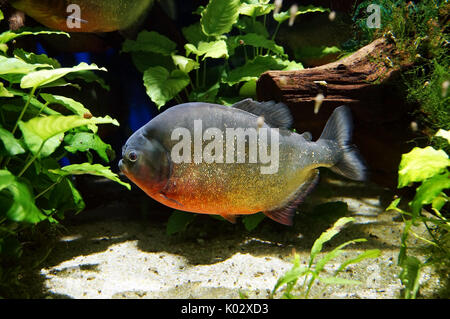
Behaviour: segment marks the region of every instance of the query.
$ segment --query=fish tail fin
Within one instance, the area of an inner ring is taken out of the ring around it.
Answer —
[[[348,106],[341,106],[336,108],[330,117],[319,139],[320,140],[332,140],[338,143],[339,146],[342,151],[342,157],[334,166],[330,168],[333,171],[350,179],[358,181],[363,181],[367,179],[367,169],[363,159],[355,146],[351,144],[353,128],[352,114]]]

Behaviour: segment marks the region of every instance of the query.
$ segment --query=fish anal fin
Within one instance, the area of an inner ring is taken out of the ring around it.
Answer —
[[[219,215],[228,221],[234,224],[236,223],[236,216],[231,214],[221,214]]]
[[[293,222],[293,218],[297,207],[306,197],[314,188],[317,184],[319,180],[319,170],[313,170],[310,178],[305,182],[301,185],[292,198],[285,206],[269,211],[263,212],[266,216],[283,225],[292,226]]]
[[[283,103],[276,103],[275,101],[261,102],[257,102],[250,98],[248,98],[236,103],[232,107],[251,113],[259,117],[263,115],[265,123],[272,127],[277,128],[284,128],[288,129],[291,127],[293,120],[292,116],[287,106]]]

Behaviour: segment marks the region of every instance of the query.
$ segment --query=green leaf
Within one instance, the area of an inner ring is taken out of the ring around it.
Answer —
[[[51,65],[45,64],[30,64],[16,58],[8,58],[0,55],[0,77],[12,83],[19,83],[24,75],[31,73],[37,69],[44,68],[51,68]]]
[[[10,194],[1,192],[8,197],[5,198],[4,196],[0,198],[0,211],[6,212],[6,215],[10,220],[18,222],[37,223],[47,218],[36,206],[34,202],[34,196],[26,184],[22,183],[21,179],[19,179],[6,170],[0,170],[0,191],[8,190]],[[10,197],[8,195],[12,196],[12,200],[5,200]]]
[[[437,137],[441,137],[447,140],[448,143],[450,143],[450,130],[445,130],[441,129],[434,135]]]
[[[23,30],[15,31],[11,31],[11,30],[4,32],[0,34],[0,44],[3,44],[15,39],[19,37],[21,37],[29,35],[40,35],[44,34],[48,35],[52,34],[61,35],[65,35],[70,38],[70,36],[68,33],[59,31],[53,31],[33,29],[21,29]]]
[[[187,74],[192,71],[192,70],[197,69],[200,67],[199,63],[198,63],[192,59],[184,57],[185,56],[176,55],[172,55],[172,58],[175,65],[183,72]]]
[[[340,245],[328,253],[321,259],[317,262],[316,261],[315,270],[318,274],[321,271],[328,262],[337,257],[343,252],[342,249],[349,245],[359,242],[364,242],[367,240],[365,239],[357,239],[349,241],[348,241]]]
[[[402,282],[405,287],[405,299],[415,299],[416,295],[419,288],[420,270],[422,265],[421,261],[415,257],[410,256],[406,256],[403,260],[401,264],[402,270],[399,276]]]
[[[260,35],[268,39],[269,35],[269,34],[264,24],[259,21],[254,21],[252,18],[245,16],[241,17],[240,17],[236,25],[237,28],[241,30],[245,33],[252,33]]]
[[[75,164],[63,167],[64,168],[54,170],[50,170],[50,172],[59,175],[63,176],[72,175],[84,175],[86,174],[104,177],[114,181],[124,186],[129,190],[131,190],[131,186],[127,183],[123,182],[119,179],[118,175],[112,172],[109,167],[106,167],[100,164],[82,163],[84,164]]]
[[[334,225],[329,229],[320,235],[320,236],[314,243],[311,249],[309,266],[311,266],[315,258],[322,250],[323,244],[327,242],[340,232],[343,227],[344,226],[349,223],[354,221],[355,219],[351,217],[342,217],[334,223]]]
[[[192,53],[199,57],[204,55],[203,60],[208,57],[217,59],[220,58],[228,58],[228,48],[224,40],[217,40],[219,41],[205,42],[199,42],[198,47],[194,46],[194,45],[189,43],[185,45],[186,55],[190,55]]]
[[[2,82],[0,82],[0,97],[14,97],[14,94],[10,92],[4,87],[4,83]]]
[[[239,9],[239,14],[240,14],[252,17],[256,17],[269,14],[275,7],[273,4],[263,3],[242,3]]]
[[[163,55],[170,56],[175,52],[176,48],[176,43],[164,36],[154,31],[142,31],[138,36],[136,41],[127,39],[123,45],[123,52],[134,52],[138,51],[158,53]]]
[[[21,49],[15,49],[13,55],[27,63],[32,64],[40,64],[49,65],[56,69],[57,68],[61,68],[61,66],[59,62],[55,59],[51,58],[44,54],[36,55],[38,54],[26,52],[25,50]]]
[[[119,123],[115,120],[107,116],[103,118],[94,118],[87,119],[77,115],[68,116],[58,115],[52,115],[45,117],[34,118],[26,122],[20,121],[19,126],[23,134],[25,143],[30,151],[35,155],[40,151],[40,158],[48,156],[54,152],[61,143],[64,137],[64,132],[77,127],[94,124],[113,124],[119,126]]]
[[[219,91],[220,86],[220,82],[217,82],[205,91],[197,91],[193,90],[189,95],[189,100],[191,101],[204,102],[214,103],[216,101],[216,97]]]
[[[360,253],[357,257],[350,259],[347,260],[340,265],[338,269],[335,273],[335,275],[343,270],[349,265],[358,263],[362,261],[363,260],[371,258],[376,258],[380,256],[381,252],[379,249],[373,249],[371,250],[367,250],[362,253]]]
[[[200,21],[202,29],[204,33],[209,36],[218,36],[222,35],[231,31],[232,27],[237,21],[239,14],[239,9],[241,4],[239,0],[211,0],[207,6],[202,12]]]
[[[52,104],[56,104],[64,106],[65,108],[69,110],[73,113],[82,116],[87,115],[91,116],[91,112],[80,103],[70,98],[65,97],[63,96],[55,95],[44,93],[40,94],[40,95],[47,103]]]
[[[424,181],[421,186],[417,188],[415,197],[411,203],[412,210],[414,215],[419,214],[421,209],[424,205],[431,204],[435,198],[436,198],[445,190],[450,188],[450,175],[448,172],[440,175],[436,175]]]
[[[182,32],[188,43],[195,45],[193,46],[197,46],[200,41],[207,42],[208,42],[208,36],[205,35],[199,22],[191,25],[187,27],[182,28]]]
[[[242,218],[242,220],[247,231],[251,231],[255,229],[262,221],[265,217],[266,216],[262,213],[256,213],[258,214],[247,215]]]
[[[286,67],[286,62],[276,58],[269,56],[258,56],[252,60],[247,62],[244,66],[238,67],[230,71],[228,77],[223,82],[232,85],[242,82],[247,81],[253,80],[257,80],[261,74],[269,70],[280,70]]]
[[[151,67],[144,72],[144,84],[146,88],[148,94],[152,100],[158,107],[158,108],[164,105],[173,98],[190,83],[190,77],[185,73],[179,70],[174,70],[170,74],[168,70],[162,67]]]
[[[442,172],[446,167],[450,165],[450,160],[444,150],[436,150],[430,146],[424,148],[414,148],[411,152],[402,155],[401,162],[399,166],[399,173],[398,188],[404,187],[410,184],[410,183],[423,181],[433,176]]]
[[[80,133],[70,134],[65,137],[64,142],[68,145],[64,147],[68,152],[75,153],[78,151],[85,152],[89,150],[95,150],[100,157],[106,162],[109,162],[108,153],[113,151],[111,145],[104,143],[98,135],[96,134],[85,132],[78,132]]]
[[[49,196],[49,203],[50,207],[54,208],[61,212],[70,211],[75,211],[75,213],[78,213],[85,209],[85,203],[81,195],[70,180],[69,178],[63,178],[63,180],[54,188]]]
[[[347,279],[336,277],[324,277],[326,278],[321,277],[317,277],[318,280],[323,283],[329,285],[353,285],[362,284],[362,282],[354,280]]]
[[[25,153],[24,149],[18,140],[16,139],[15,138],[13,134],[7,130],[0,127],[0,139],[3,144],[6,151],[9,156],[13,156]]]
[[[277,280],[277,282],[274,287],[271,294],[272,296],[278,289],[278,288],[286,284],[290,284],[295,285],[295,284],[300,276],[302,276],[306,274],[310,271],[307,267],[300,267],[300,262],[299,255],[295,253],[294,258],[294,263],[293,267]]]
[[[316,7],[312,5],[308,5],[310,6],[299,6],[296,16],[308,13],[319,12],[327,12],[331,11],[328,8]],[[279,23],[282,23],[290,18],[290,13],[289,11],[285,11],[273,15],[274,19]]]
[[[243,97],[256,97],[256,88],[257,80],[251,80],[247,82],[241,87],[239,91],[239,95]]]
[[[236,48],[242,45],[247,45],[252,46],[258,48],[263,48],[272,51],[273,53],[287,57],[287,55],[285,55],[283,47],[276,44],[275,41],[268,39],[262,35],[257,34],[253,33],[249,33],[247,34],[238,36],[230,37],[228,38],[227,43],[230,55],[234,54]]]
[[[30,73],[23,77],[21,81],[21,88],[35,88],[44,86],[58,80],[71,73],[83,71],[95,70],[100,71],[106,71],[106,68],[100,68],[94,64],[89,65],[83,62],[78,65],[74,67],[70,68],[61,68],[50,70],[43,70]]]
[[[176,233],[184,231],[189,224],[193,221],[196,216],[195,214],[179,211],[178,212],[177,210],[173,212],[169,218],[168,223],[166,228],[166,232],[168,235],[172,235]]]

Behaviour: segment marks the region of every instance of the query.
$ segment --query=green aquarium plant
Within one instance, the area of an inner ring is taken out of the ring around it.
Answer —
[[[314,243],[311,249],[308,263],[305,267],[300,264],[300,256],[294,252],[293,267],[282,276],[278,280],[271,293],[272,299],[275,294],[280,288],[285,287],[281,298],[293,299],[294,298],[308,298],[314,285],[318,282],[322,283],[323,290],[329,285],[350,285],[361,284],[361,282],[344,278],[337,276],[350,265],[358,263],[369,258],[377,258],[380,254],[380,250],[376,249],[367,250],[359,254],[355,257],[344,260],[331,275],[326,273],[325,266],[342,254],[346,246],[360,242],[364,242],[367,240],[363,238],[348,241],[331,250],[328,254],[322,251],[325,243],[329,242],[332,238],[339,234],[344,227],[355,219],[351,217],[342,217],[335,222],[332,227],[322,233]],[[321,258],[318,258],[321,253]]]
[[[71,83],[71,79],[103,82],[93,71],[106,71],[106,69],[83,63],[71,68],[62,68],[58,61],[43,54],[39,55],[19,49],[12,50],[11,41],[19,37],[30,35],[48,34],[69,35],[62,32],[24,30],[14,32],[10,30],[0,34],[0,295],[3,295],[5,286],[17,282],[17,272],[12,268],[23,252],[21,240],[22,233],[43,222],[57,224],[68,211],[79,212],[85,208],[85,204],[80,193],[74,185],[73,175],[86,174],[103,176],[130,188],[128,184],[123,182],[106,166],[93,162],[92,152],[96,152],[105,163],[109,162],[112,154],[111,146],[103,142],[97,134],[99,124],[119,125],[118,121],[108,116],[96,117],[85,106],[69,97],[50,94],[49,89],[57,87],[70,86],[81,87],[77,84]],[[85,152],[87,162],[61,167],[59,161],[70,153]]]
[[[416,147],[408,153],[403,155],[399,168],[398,189],[412,185],[416,187],[414,198],[408,202],[409,209],[405,210],[399,207],[402,198],[396,198],[390,205],[387,210],[393,210],[400,213],[404,221],[404,228],[401,238],[401,247],[398,257],[398,264],[402,269],[400,277],[405,288],[403,298],[416,298],[420,288],[419,281],[422,270],[426,267],[434,266],[443,276],[448,281],[450,262],[450,223],[448,207],[449,198],[448,193],[450,186],[450,160],[448,154],[444,151],[429,146],[424,148]],[[430,252],[427,260],[421,260],[409,253],[408,240],[409,236],[414,236],[429,246]],[[415,233],[415,227],[423,223],[430,236],[426,238]],[[436,134],[436,138],[442,138],[450,142],[450,131],[441,130]]]
[[[187,41],[182,52],[178,51],[176,43],[157,32],[142,31],[135,40],[125,40],[122,51],[130,53],[135,65],[143,74],[144,85],[151,100],[160,108],[173,99],[180,103],[184,101],[196,101],[213,102],[230,105],[244,97],[254,97],[256,93],[256,81],[262,73],[268,70],[298,70],[303,68],[302,64],[290,60],[283,47],[276,43],[276,36],[280,25],[290,19],[291,15],[296,16],[312,12],[324,12],[329,9],[311,6],[300,7],[294,12],[287,11],[274,13],[275,5],[267,0],[211,0],[206,7],[200,7],[193,13],[199,16],[199,21],[181,30]],[[271,35],[267,29],[270,18],[277,27]]]

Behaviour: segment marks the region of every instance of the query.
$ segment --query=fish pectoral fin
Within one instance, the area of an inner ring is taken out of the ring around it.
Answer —
[[[163,193],[160,193],[160,196],[167,200],[172,202],[180,206],[184,206],[182,204],[175,200],[168,197]]]
[[[234,224],[236,223],[236,216],[231,214],[221,214],[219,215],[228,221]]]
[[[310,178],[299,187],[295,194],[289,202],[284,206],[280,208],[270,211],[262,212],[267,216],[275,221],[288,226],[292,226],[293,222],[293,218],[296,211],[297,206],[301,203],[317,184],[319,180],[319,170],[313,170]]]

